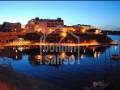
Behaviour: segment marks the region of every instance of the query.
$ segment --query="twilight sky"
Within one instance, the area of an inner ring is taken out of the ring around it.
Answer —
[[[4,21],[13,22],[19,22],[23,24],[24,25],[26,24],[28,20],[35,17],[46,18],[54,19],[58,17],[60,17],[65,20],[64,21],[66,25],[84,24],[89,24],[91,25],[100,27],[100,28],[120,30],[120,1],[0,1],[0,23],[1,25]]]

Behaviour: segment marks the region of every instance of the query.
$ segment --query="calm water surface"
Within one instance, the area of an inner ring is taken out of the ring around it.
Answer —
[[[75,62],[71,64],[66,64],[66,62],[64,61],[60,64],[55,65],[49,64],[48,65],[42,64],[38,64],[40,63],[38,59],[36,59],[36,56],[40,54],[36,52],[38,51],[32,50],[27,50],[22,52],[18,51],[20,50],[16,51],[17,48],[13,49],[6,48],[0,52],[0,63],[7,63],[11,64],[15,71],[31,76],[36,78],[45,80],[56,85],[58,85],[69,90],[73,90],[73,88],[76,90],[80,90],[80,88],[85,86],[89,83],[93,81],[101,81],[103,80],[111,82],[117,86],[115,87],[118,87],[120,83],[119,79],[120,75],[120,60],[116,61],[110,59],[110,57],[114,54],[120,54],[120,45],[115,45],[117,46],[110,46],[104,47],[106,46],[96,47],[83,47],[80,49],[79,60],[75,60]],[[110,36],[113,40],[120,40],[120,36],[112,36],[114,35]],[[77,53],[66,53],[69,58],[72,55],[76,57],[77,57]],[[60,53],[44,53],[43,56],[48,54],[53,55],[60,55]]]

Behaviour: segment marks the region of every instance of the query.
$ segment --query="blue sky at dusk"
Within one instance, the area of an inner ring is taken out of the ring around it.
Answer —
[[[84,24],[89,24],[91,25],[100,27],[105,28],[109,28],[120,29],[120,1],[84,1],[0,1],[0,23],[1,25],[4,21],[13,22],[20,22],[25,25],[29,19],[37,17],[43,18],[47,18],[54,19],[58,17],[61,17],[64,21],[66,25]]]

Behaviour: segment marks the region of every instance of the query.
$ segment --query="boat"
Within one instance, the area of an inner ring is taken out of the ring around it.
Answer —
[[[120,54],[115,54],[111,56],[111,59],[114,60],[120,60]]]
[[[87,86],[82,89],[85,90],[103,90],[109,86],[110,84],[110,82],[104,83],[106,82],[100,81],[94,81]]]

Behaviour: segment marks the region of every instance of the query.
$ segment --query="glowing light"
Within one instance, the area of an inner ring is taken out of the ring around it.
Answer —
[[[66,37],[67,35],[68,34],[64,32],[62,33],[61,34],[62,37]]]
[[[95,34],[100,34],[101,30],[97,30],[96,29]]]
[[[52,56],[50,54],[49,58],[52,59]]]
[[[37,55],[36,54],[35,59],[37,59],[41,60],[42,58],[42,56],[41,55]]]
[[[97,52],[94,53],[94,58],[97,58]]]
[[[15,56],[16,59],[18,59],[18,56]]]
[[[14,31],[18,30],[16,29],[15,27]]]
[[[15,50],[16,53],[19,51]]]
[[[101,53],[99,52],[95,52],[94,54],[94,58],[99,58]]]
[[[23,38],[19,38],[20,41],[23,41],[25,39]]]
[[[98,58],[99,58],[101,53],[99,51],[98,54]]]
[[[50,60],[54,59],[53,58],[53,56],[51,55],[47,55],[47,58]]]
[[[51,30],[53,29],[49,28],[49,32],[53,31]]]
[[[48,34],[49,34],[53,32],[55,30],[53,28],[49,28],[46,30],[49,30],[45,33]]]
[[[22,52],[24,49],[24,47],[18,47],[18,50]]]
[[[73,32],[77,30],[73,29],[75,28],[71,28],[71,32],[72,30]]]
[[[40,32],[42,30],[40,26],[39,25],[35,25],[35,27],[34,28],[36,32]]]
[[[96,58],[100,56],[100,52],[95,52],[94,54],[94,58]]]
[[[86,49],[84,49],[83,51],[85,54],[86,50]]]
[[[46,43],[48,42],[43,43],[45,42],[41,43],[43,42],[38,43],[40,42],[32,43],[31,42],[27,40],[24,40],[22,41],[19,42],[19,41],[10,42],[3,45],[1,44],[3,46],[20,46],[25,45],[23,46],[28,45],[26,46],[31,45],[36,45],[34,46],[39,45],[44,45],[53,46],[53,45],[57,46],[61,45],[62,46],[91,46],[91,45],[93,46],[96,45],[94,46],[99,45],[101,44],[96,41],[97,40],[93,40],[86,42],[82,42],[78,44],[74,43],[60,43],[62,44],[54,43]],[[64,39],[64,38],[65,37],[61,38]]]
[[[25,45],[29,45],[30,43],[30,41],[15,41],[7,44],[14,46]]]
[[[65,52],[62,52],[60,55],[60,56],[63,60],[66,56]]]
[[[84,29],[81,30],[83,34],[84,33],[87,31]]]
[[[38,32],[39,32],[43,29],[39,28],[35,30],[37,31]]]
[[[81,53],[80,58],[83,59],[83,54],[82,55]]]

